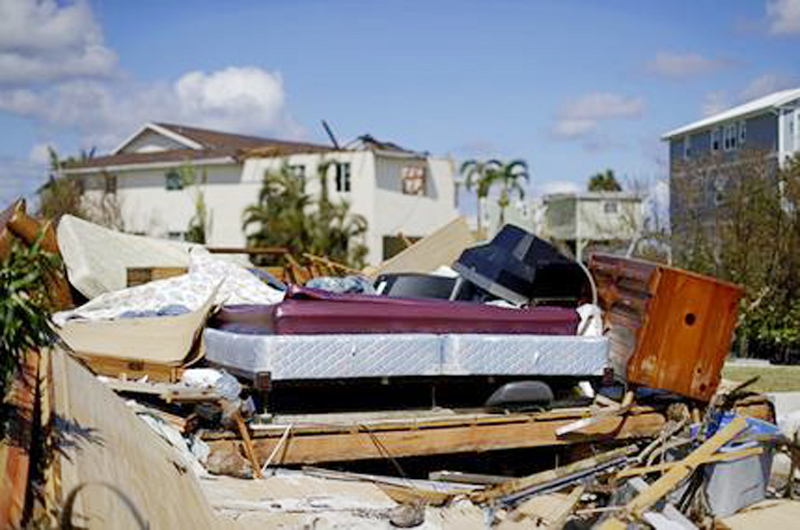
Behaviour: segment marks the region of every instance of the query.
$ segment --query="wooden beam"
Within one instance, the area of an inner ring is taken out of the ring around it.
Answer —
[[[576,412],[561,415],[546,413],[507,416],[497,415],[466,421],[462,418],[425,420],[374,426],[361,424],[330,426],[318,425],[314,427],[293,426],[291,439],[284,444],[275,464],[310,464],[322,462],[343,461],[384,458],[387,454],[393,457],[415,456],[563,445],[590,441],[594,442],[631,439],[654,436],[664,427],[665,419],[659,410],[641,407],[622,418],[607,418],[578,435],[558,438],[555,433],[557,428],[575,420]],[[253,445],[258,459],[263,462],[271,454],[285,428],[284,424],[268,430],[254,430]],[[224,451],[225,441],[231,434],[219,433],[203,437],[213,451],[218,447]]]
[[[706,464],[716,462],[734,460],[751,456],[756,456],[763,453],[762,447],[752,447],[743,450],[713,455],[703,460],[696,463],[696,465]],[[626,469],[619,472],[616,476],[617,479],[646,474],[656,472],[667,471],[678,465],[682,465],[682,461],[675,461],[661,464],[643,467]]]

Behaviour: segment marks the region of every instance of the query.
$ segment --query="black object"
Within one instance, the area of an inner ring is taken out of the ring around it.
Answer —
[[[554,397],[552,390],[547,384],[541,381],[531,380],[533,381],[518,381],[505,384],[494,392],[485,403],[485,407],[491,410],[519,410],[548,407],[552,404]]]
[[[453,300],[483,302],[497,298],[473,284],[458,277],[445,277],[428,274],[410,273],[388,273],[379,276],[374,283],[375,288],[380,294],[392,297]]]
[[[517,304],[546,301],[577,301],[581,296],[586,280],[585,274],[579,264],[560,253],[555,247],[518,227],[507,223],[490,243],[465,250],[453,267],[464,279],[496,296]]]
[[[383,295],[392,297],[419,298],[450,299],[457,284],[457,278],[413,273],[403,273],[399,274],[384,274],[379,276],[374,283],[375,288]]]

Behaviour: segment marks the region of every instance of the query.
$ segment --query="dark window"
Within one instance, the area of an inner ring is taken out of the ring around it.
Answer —
[[[351,172],[350,163],[338,163],[336,166],[336,192],[351,192]]]
[[[290,173],[297,178],[305,182],[306,176],[306,169],[305,165],[290,165],[289,168]]]
[[[720,149],[721,129],[719,128],[714,128],[711,134],[712,137],[711,142],[711,146],[713,151],[717,151]]]
[[[166,174],[165,179],[166,190],[183,190],[183,181],[180,174],[177,170],[171,170]]]
[[[104,177],[105,193],[110,194],[115,194],[117,191],[117,187],[118,183],[117,180],[117,176],[113,175],[105,175]]]
[[[168,239],[173,240],[177,240],[181,241],[185,240],[186,232],[178,231],[169,231],[168,234]]]

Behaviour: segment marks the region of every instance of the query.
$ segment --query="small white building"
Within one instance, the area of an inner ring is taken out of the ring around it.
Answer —
[[[147,123],[109,154],[69,165],[62,170],[65,177],[77,179],[87,195],[115,194],[126,232],[178,239],[183,239],[195,211],[193,187],[184,188],[180,176],[181,168],[192,167],[212,220],[206,243],[212,246],[244,247],[247,239],[242,227],[243,210],[257,200],[265,174],[287,164],[298,177],[306,180],[308,193],[319,194],[318,166],[328,162],[328,191],[332,200],[348,200],[351,213],[363,215],[369,225],[365,243],[369,250],[366,262],[374,264],[384,260],[388,242],[400,234],[412,238],[428,235],[457,216],[454,180],[456,169],[452,159],[409,150],[365,136],[341,149],[310,143],[281,141],[163,123]]]
[[[621,241],[631,241],[639,235],[643,226],[643,210],[641,198],[636,193],[622,192],[582,192],[544,195],[543,200],[545,211],[544,236],[559,241],[564,241],[572,248],[577,259],[583,259],[583,252],[590,243],[607,243]]]

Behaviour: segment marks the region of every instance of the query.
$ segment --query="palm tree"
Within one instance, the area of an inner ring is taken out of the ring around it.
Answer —
[[[524,160],[519,159],[506,163],[497,160],[491,160],[487,163],[488,169],[486,180],[489,188],[498,182],[502,185],[501,191],[498,200],[498,204],[500,208],[500,226],[505,225],[505,210],[510,204],[511,197],[515,192],[519,195],[520,199],[524,199],[525,193],[525,189],[520,182],[523,180],[527,182],[529,179],[529,175],[527,163]]]
[[[482,204],[484,200],[488,195],[492,182],[489,178],[491,168],[490,163],[477,160],[468,160],[463,163],[460,168],[460,172],[466,179],[465,184],[468,191],[476,189],[477,201],[477,222],[478,238],[482,237]]]
[[[614,192],[623,190],[621,186],[618,182],[612,169],[607,169],[603,172],[597,173],[590,178],[588,185],[588,191],[593,192],[610,191]]]
[[[305,212],[311,200],[305,189],[305,183],[294,175],[286,164],[277,171],[270,171],[264,177],[263,184],[259,194],[257,203],[249,206],[244,211],[242,228],[246,229],[253,224],[258,229],[247,236],[249,246],[285,246],[292,254],[299,255],[308,248],[310,237],[310,222]]]

